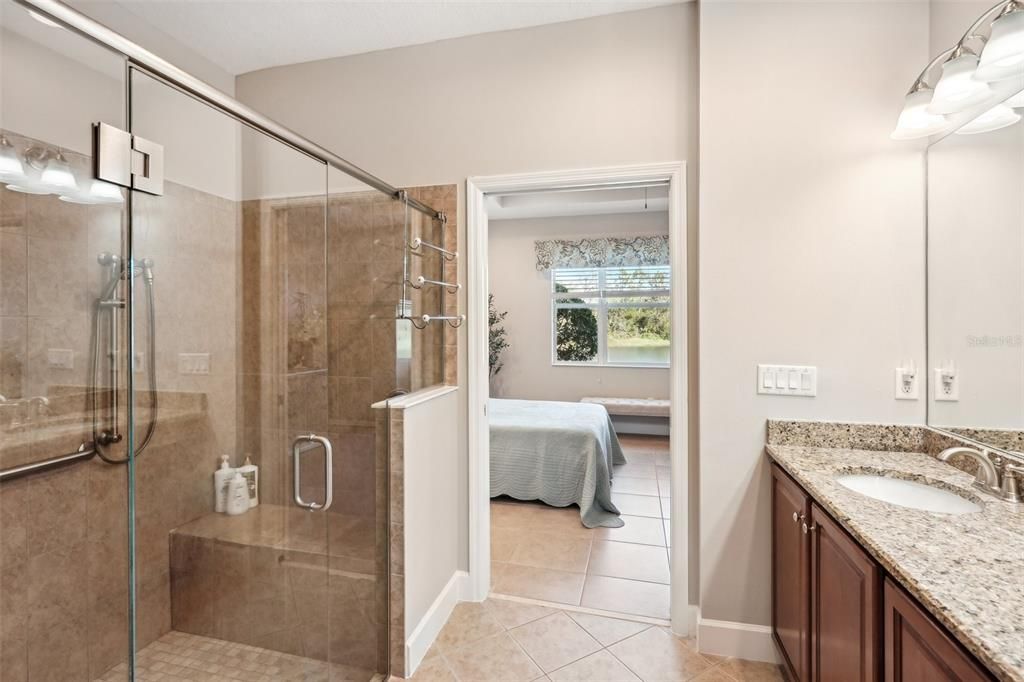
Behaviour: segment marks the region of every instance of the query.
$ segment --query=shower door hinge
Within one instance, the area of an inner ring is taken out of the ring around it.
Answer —
[[[156,195],[162,195],[164,178],[163,165],[163,149],[161,145],[108,124],[100,122],[93,124],[93,150],[94,172],[97,179],[124,187]]]

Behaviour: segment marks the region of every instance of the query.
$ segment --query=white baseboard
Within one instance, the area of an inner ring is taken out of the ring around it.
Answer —
[[[772,637],[772,630],[770,626],[698,618],[697,631],[697,644],[699,652],[720,656],[775,663],[780,663]]]
[[[448,620],[457,603],[462,600],[469,590],[468,574],[464,571],[456,571],[407,639],[405,647],[406,678],[411,677],[419,666],[428,650]]]
[[[684,607],[682,618],[676,617],[671,620],[671,629],[674,634],[680,637],[689,638],[696,636],[699,619],[699,605],[689,604]]]

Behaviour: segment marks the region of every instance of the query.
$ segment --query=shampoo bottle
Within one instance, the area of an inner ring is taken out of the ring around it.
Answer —
[[[248,487],[245,479],[237,469],[229,482],[226,509],[227,514],[233,516],[245,513],[249,508],[249,498]]]
[[[258,493],[259,487],[259,468],[251,462],[251,458],[247,455],[243,465],[238,470],[245,479],[247,484],[249,497],[249,507],[253,508],[259,505]]]
[[[229,455],[222,455],[220,467],[214,474],[215,511],[221,513],[225,512],[227,508],[228,491],[228,487],[234,472],[229,463]]]

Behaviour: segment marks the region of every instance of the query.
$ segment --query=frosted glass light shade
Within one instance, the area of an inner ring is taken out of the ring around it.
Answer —
[[[891,138],[897,140],[908,140],[926,137],[941,131],[945,127],[946,123],[944,116],[927,111],[932,97],[932,91],[928,89],[922,89],[910,93],[906,96],[904,106],[899,116],[896,128],[891,134]]]
[[[124,199],[121,189],[114,185],[100,180],[93,180],[90,187],[89,194],[96,203],[122,203]]]
[[[0,142],[0,181],[5,182],[17,182],[25,178],[24,168],[15,148],[5,139]]]
[[[1012,108],[1020,108],[1024,107],[1024,91],[1022,91],[1011,97],[1004,102],[1005,105]]]
[[[1024,11],[1016,10],[997,18],[993,23],[990,37],[981,53],[978,67],[974,78],[992,83],[1024,73]]]
[[[954,132],[961,135],[976,134],[994,131],[1014,124],[1021,120],[1021,116],[1012,109],[1004,104],[998,104]]]
[[[57,192],[76,191],[78,187],[73,174],[68,163],[63,157],[59,155],[50,159],[47,163],[40,177],[40,184]]]
[[[935,87],[932,99],[927,111],[933,114],[951,114],[963,111],[984,101],[992,96],[992,92],[987,83],[973,78],[978,62],[978,56],[967,53],[951,59],[943,64],[941,77]]]
[[[98,180],[93,180],[91,184],[88,192],[77,192],[59,195],[59,199],[64,202],[80,204],[105,204],[122,203],[124,199],[120,189],[114,185]]]

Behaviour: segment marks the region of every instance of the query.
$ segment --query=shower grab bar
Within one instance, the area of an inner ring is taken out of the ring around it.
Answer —
[[[40,472],[81,461],[92,459],[96,454],[94,443],[90,441],[82,444],[76,452],[58,456],[36,462],[7,468],[0,470],[0,483],[35,473]]]
[[[419,250],[421,247],[433,250],[441,254],[448,261],[455,261],[458,257],[458,253],[448,250],[444,248],[423,240],[417,236],[410,245],[410,250],[415,251]]]
[[[330,508],[333,501],[333,450],[329,439],[310,433],[310,434],[297,437],[293,442],[292,448],[293,464],[293,496],[296,504],[311,511],[325,511]],[[307,502],[302,499],[301,492],[301,465],[300,456],[305,452],[315,449],[317,445],[322,446],[324,450],[325,463],[324,467],[325,487],[325,497],[323,503]]]
[[[415,281],[415,283],[409,282],[410,286],[416,289],[421,289],[423,286],[428,285],[443,287],[451,293],[455,293],[462,288],[461,283],[453,283],[437,280],[428,279],[422,276],[418,276]]]

